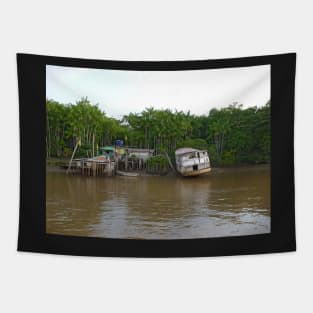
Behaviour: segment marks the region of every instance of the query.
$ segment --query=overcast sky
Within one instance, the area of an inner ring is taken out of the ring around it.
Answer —
[[[263,106],[270,98],[270,65],[237,68],[202,70],[178,71],[128,71],[95,69],[54,66],[47,65],[46,70],[46,97],[62,103],[74,103],[82,97],[87,97],[94,104],[98,104],[101,109],[105,111],[108,116],[119,118],[131,112],[137,113],[149,107],[188,111],[197,115],[206,114],[214,107],[218,108],[227,106],[235,102],[242,103],[244,107],[253,106]]]

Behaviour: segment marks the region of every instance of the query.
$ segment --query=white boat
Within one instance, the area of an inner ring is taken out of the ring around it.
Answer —
[[[139,176],[139,173],[128,172],[120,171],[116,171],[116,174],[120,176],[135,177]]]
[[[197,176],[206,174],[211,171],[210,162],[209,156],[207,151],[203,150],[199,150],[191,148],[185,147],[187,148],[180,148],[175,151],[176,167],[177,171],[183,176]]]

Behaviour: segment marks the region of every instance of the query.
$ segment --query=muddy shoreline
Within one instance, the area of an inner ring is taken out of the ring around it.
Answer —
[[[239,172],[246,172],[258,170],[262,171],[263,170],[269,170],[270,168],[270,164],[260,164],[258,165],[246,165],[238,166],[240,165],[229,167],[231,166],[223,167],[212,167],[212,169],[210,173],[205,176],[211,176],[232,172],[234,173]],[[56,162],[52,163],[50,162],[46,162],[46,172],[53,173],[66,173],[66,169],[59,167]],[[170,177],[178,175],[172,170],[168,170],[170,171],[165,175],[153,174],[146,173],[145,171],[137,172],[139,171],[128,171],[130,172],[139,174],[139,176],[166,176]]]

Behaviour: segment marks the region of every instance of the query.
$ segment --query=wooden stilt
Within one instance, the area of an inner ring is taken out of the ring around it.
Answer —
[[[127,171],[128,167],[128,149],[126,149],[125,160],[125,171]]]
[[[71,167],[74,156],[79,145],[80,141],[81,140],[78,140],[75,147],[69,163],[69,164],[66,174],[68,174]]]

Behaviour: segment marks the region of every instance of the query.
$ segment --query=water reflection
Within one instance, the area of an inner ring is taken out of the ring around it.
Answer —
[[[270,232],[270,172],[268,167],[258,167],[256,168],[215,170],[208,177],[189,178],[185,179],[174,177],[123,177],[103,178],[68,176],[63,173],[47,172],[47,219],[46,228],[48,233],[72,235],[118,238],[169,239],[211,237],[256,234]]]

